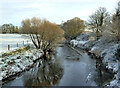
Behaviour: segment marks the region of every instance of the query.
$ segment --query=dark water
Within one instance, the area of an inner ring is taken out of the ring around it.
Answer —
[[[101,77],[99,75],[99,71],[97,71],[96,66],[96,61],[92,59],[85,53],[84,54],[81,50],[81,54],[83,55],[79,55],[74,51],[70,48],[68,46],[64,45],[64,47],[60,47],[56,48],[57,52],[57,54],[53,56],[52,55],[52,60],[51,60],[47,62],[41,62],[44,64],[40,65],[39,62],[37,62],[35,67],[21,74],[21,76],[17,77],[14,80],[10,81],[3,86],[98,86],[103,85],[109,78],[109,76],[102,76],[107,78],[103,80],[105,81],[101,81]]]

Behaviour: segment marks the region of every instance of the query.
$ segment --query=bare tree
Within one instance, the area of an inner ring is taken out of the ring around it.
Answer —
[[[109,15],[106,9],[107,8],[102,7],[98,7],[100,8],[93,14],[89,17],[88,24],[90,28],[91,29],[95,32],[97,37],[99,37],[100,36],[102,31],[103,31],[102,28],[103,25],[105,25],[105,21],[106,23],[108,16],[109,18]]]
[[[33,43],[36,48],[41,49],[45,52],[52,50],[53,50],[56,45],[63,37],[64,31],[56,24],[50,22],[44,19],[44,20],[39,19],[39,18],[34,17],[31,19],[27,19],[22,21],[22,32],[28,34],[30,37]]]
[[[113,27],[112,25],[113,29],[112,31],[118,40],[119,42],[120,38],[120,1],[119,1],[117,6],[115,14],[113,16],[113,21],[112,19]]]

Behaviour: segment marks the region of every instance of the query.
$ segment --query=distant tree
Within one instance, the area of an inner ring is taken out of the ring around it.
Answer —
[[[21,27],[22,32],[28,34],[30,37],[33,43],[36,48],[41,49],[45,52],[47,52],[53,50],[56,46],[56,45],[63,37],[64,32],[59,26],[54,23],[52,23],[44,19],[45,20],[41,20],[40,18],[33,17],[32,19],[26,19],[22,21],[22,29]]]
[[[0,24],[0,35],[2,32],[2,26]]]
[[[1,33],[18,33],[19,31],[18,27],[13,25],[14,24],[4,24],[0,27]]]
[[[20,33],[20,30],[18,26],[14,26],[14,31],[12,32],[16,33]]]
[[[102,28],[103,25],[105,25],[105,23],[108,19],[109,15],[106,9],[107,8],[101,7],[99,7],[99,9],[89,17],[88,24],[90,28],[91,29],[95,32],[97,37],[99,37],[100,36],[102,31],[103,31]]]
[[[72,39],[76,37],[78,35],[84,31],[85,27],[84,21],[77,17],[76,17],[72,19],[67,21],[67,22],[62,23],[62,28],[65,32],[65,37],[68,39]]]

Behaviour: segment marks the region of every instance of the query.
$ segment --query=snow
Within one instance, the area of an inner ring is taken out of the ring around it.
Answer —
[[[70,44],[74,46],[74,47],[78,45],[83,45],[89,41],[80,41],[76,40],[72,40],[71,39]]]
[[[97,50],[97,47],[93,47],[91,50],[91,52],[95,50],[96,48]]]
[[[2,78],[0,75],[0,80],[1,82]]]
[[[78,43],[78,41],[76,40],[71,40],[70,43],[71,44],[75,47]]]
[[[0,76],[0,80],[4,79],[19,72],[23,71],[33,65],[33,62],[42,56],[43,54],[42,50],[31,48],[29,50],[21,52],[21,53],[11,55],[3,57],[0,57]],[[5,52],[6,53],[8,53],[15,50],[23,48],[27,45],[31,45],[32,42],[29,40],[26,34],[0,34],[0,56]],[[10,45],[10,50],[8,50],[8,45]],[[18,48],[17,46],[18,43]]]
[[[0,58],[0,60],[4,59],[4,61],[1,61],[0,64],[0,80],[1,80],[17,73],[23,71],[33,65],[33,61],[34,61],[41,57],[43,54],[42,50],[34,49],[30,49],[26,51],[23,51],[23,52],[16,55],[11,55],[8,57],[6,57]]]
[[[8,45],[10,45],[10,50],[13,50],[17,48],[20,47],[25,47],[23,46],[27,44],[31,44],[31,41],[27,38],[23,37],[27,35],[25,34],[0,34],[0,53],[3,52],[9,51],[8,50]],[[18,43],[18,47],[17,47],[17,43]],[[23,44],[24,41],[24,45]]]
[[[107,49],[104,50],[101,54],[101,55],[106,54],[104,57],[104,62],[108,62],[115,59],[114,56],[116,52],[118,45],[119,44],[116,44],[112,46]]]
[[[110,62],[112,63],[108,63],[108,66],[107,64],[106,68],[111,69],[113,69],[113,73],[114,72],[118,71],[118,63],[116,62]]]
[[[119,86],[115,84],[118,84],[118,80],[114,80],[110,82],[110,86]]]
[[[113,71],[114,75],[116,75],[115,79],[110,82],[110,86],[114,86],[116,85],[120,87],[120,81],[119,83],[120,75],[120,70],[119,72],[120,65],[120,61],[115,58],[115,54],[118,48],[120,48],[119,45],[120,47],[120,42],[118,43],[113,40],[115,39],[111,37],[101,36],[100,39],[97,40],[97,39],[94,33],[90,32],[92,33],[83,33],[75,39],[73,40],[71,40],[74,47],[76,46],[82,49],[86,49],[90,50],[89,52],[93,53],[97,56],[98,56],[102,57],[102,61],[105,65],[106,63],[106,68],[111,69]]]
[[[90,72],[87,77],[86,80],[87,78],[86,82],[90,80],[92,77],[93,76],[91,72]]]
[[[84,44],[89,41],[78,41],[78,44]]]

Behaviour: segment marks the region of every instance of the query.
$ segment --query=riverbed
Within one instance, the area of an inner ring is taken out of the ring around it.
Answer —
[[[107,77],[108,78],[104,79],[101,81],[102,78],[100,77],[96,67],[96,60],[89,57],[86,52],[80,51],[81,55],[77,53],[72,49],[66,45],[62,46],[64,47],[57,47],[56,50],[57,53],[54,55],[52,55],[52,59],[48,61],[44,61],[42,64],[38,61],[35,65],[34,67],[27,71],[23,73],[16,77],[15,78],[14,80],[10,80],[5,83],[4,86],[100,86],[102,85],[110,79],[109,75],[105,76],[101,76],[103,77]]]

